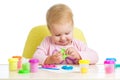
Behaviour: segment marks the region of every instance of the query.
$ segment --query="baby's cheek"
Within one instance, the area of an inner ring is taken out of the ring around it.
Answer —
[[[68,37],[69,41],[72,41],[73,37],[71,36]]]
[[[53,35],[52,40],[55,44],[56,43],[58,42],[59,38],[54,36]]]
[[[66,41],[71,42],[72,39],[70,37],[66,37]]]

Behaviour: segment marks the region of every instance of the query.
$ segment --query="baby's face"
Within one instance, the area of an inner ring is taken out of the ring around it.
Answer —
[[[50,31],[52,35],[52,41],[57,45],[65,46],[71,44],[73,36],[73,27],[70,23],[67,23],[63,24],[55,24],[50,27]]]

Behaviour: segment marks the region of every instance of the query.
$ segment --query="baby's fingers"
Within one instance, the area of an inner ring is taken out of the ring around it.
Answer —
[[[69,55],[71,55],[74,51],[69,49],[68,51],[67,49],[65,53]]]

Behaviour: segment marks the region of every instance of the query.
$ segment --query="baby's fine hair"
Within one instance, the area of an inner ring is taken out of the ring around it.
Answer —
[[[48,29],[50,25],[51,26],[53,24],[63,24],[67,22],[71,22],[73,25],[73,15],[72,11],[67,5],[63,4],[57,4],[53,5],[50,9],[48,9],[46,16],[46,18]]]

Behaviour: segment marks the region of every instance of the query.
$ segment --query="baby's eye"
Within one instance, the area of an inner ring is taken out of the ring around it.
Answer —
[[[58,35],[54,35],[56,36],[60,36],[60,34],[56,34]]]
[[[68,32],[69,33],[64,33],[67,35],[70,33]]]

